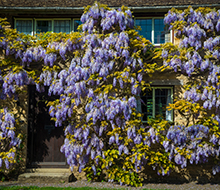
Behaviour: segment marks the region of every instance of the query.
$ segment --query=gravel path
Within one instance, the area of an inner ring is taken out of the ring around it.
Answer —
[[[220,184],[209,184],[211,183],[204,184],[200,184],[193,182],[189,183],[177,184],[170,184],[162,183],[154,184],[152,183],[148,184],[144,184],[144,186],[140,188],[130,187],[126,186],[122,186],[112,183],[100,182],[102,183],[92,182],[88,182],[84,180],[82,180],[78,181],[69,183],[53,183],[49,184],[41,183],[27,183],[21,184],[16,181],[8,182],[0,182],[0,188],[6,186],[32,186],[37,186],[42,187],[46,186],[61,187],[82,187],[89,186],[87,187],[106,188],[118,188],[118,189],[122,188],[131,190],[140,189],[144,189],[142,188],[149,189],[162,189],[181,190],[220,190]]]

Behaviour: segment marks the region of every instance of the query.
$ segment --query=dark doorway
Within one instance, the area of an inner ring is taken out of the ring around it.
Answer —
[[[64,134],[63,127],[55,127],[54,122],[50,118],[48,111],[49,107],[46,106],[46,101],[50,101],[55,99],[57,97],[49,96],[47,94],[47,90],[43,93],[38,93],[35,86],[28,86],[29,98],[29,108],[28,119],[29,117],[28,124],[28,133],[27,156],[27,167],[55,167],[53,168],[61,167],[67,167],[65,160],[65,155],[60,152],[60,148],[64,141]]]

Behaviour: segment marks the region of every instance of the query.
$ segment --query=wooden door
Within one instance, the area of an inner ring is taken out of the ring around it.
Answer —
[[[29,115],[28,138],[28,152],[27,157],[28,163],[28,167],[66,167],[65,156],[60,152],[60,148],[64,141],[64,134],[63,127],[55,127],[54,122],[50,120],[50,117],[48,113],[48,109],[49,109],[46,105],[46,101],[54,99],[56,97],[51,97],[47,95],[47,92],[43,93],[39,93],[35,91],[36,86],[29,86]]]

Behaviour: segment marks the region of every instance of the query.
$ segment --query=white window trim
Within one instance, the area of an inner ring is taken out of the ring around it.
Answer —
[[[152,27],[151,36],[151,40],[152,44],[156,45],[154,46],[159,46],[162,44],[154,44],[154,20],[157,19],[164,19],[164,17],[135,17],[134,21],[136,22],[136,19],[140,19],[144,20],[145,19],[151,19],[152,21]],[[173,38],[172,40],[173,36],[173,32],[174,31],[170,30],[170,41],[168,41],[173,43]]]
[[[171,89],[171,102],[170,102],[172,105],[173,101],[173,87],[163,86],[160,86],[156,87],[149,87],[153,90],[152,94],[153,104],[153,110],[152,117],[155,118],[155,89]],[[139,99],[137,103],[137,108],[140,113],[142,113],[141,102]],[[171,109],[171,120],[169,120],[167,121],[173,122],[174,119],[173,112]],[[147,123],[147,121],[144,121],[142,120],[143,123]],[[141,99],[140,95],[139,96]]]

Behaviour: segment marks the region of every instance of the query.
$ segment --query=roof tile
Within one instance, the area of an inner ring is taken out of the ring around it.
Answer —
[[[196,5],[194,4],[203,5],[220,4],[220,0],[181,0],[183,1],[175,0],[97,0],[101,3],[107,4],[108,6],[112,6],[116,7],[124,5],[127,6],[133,7],[154,6],[165,6],[170,5],[168,6],[188,5]],[[0,0],[0,7],[81,7],[89,5],[91,5],[96,1],[94,0]]]

